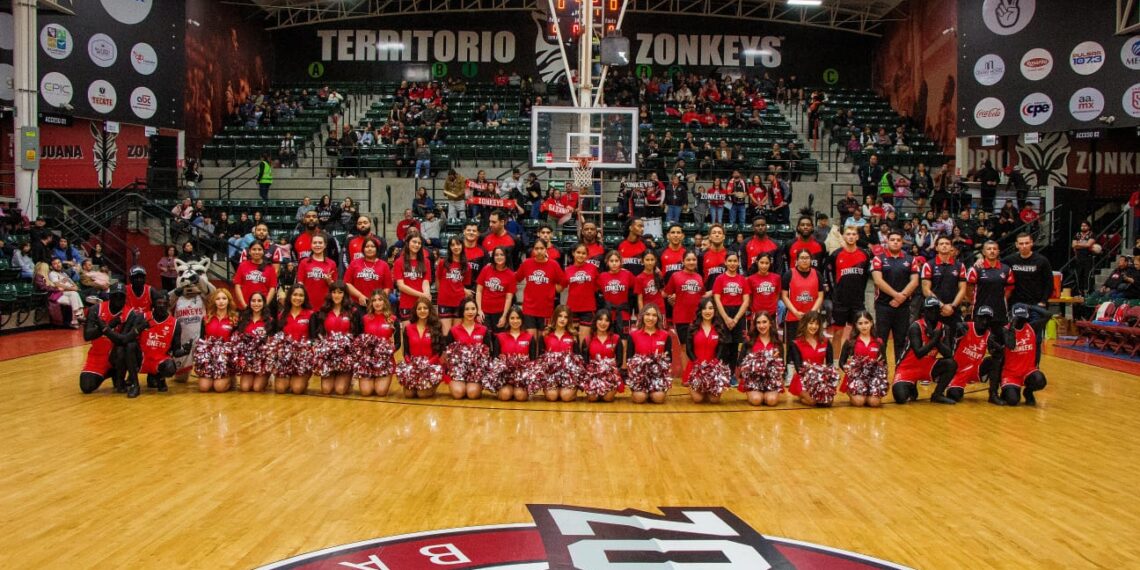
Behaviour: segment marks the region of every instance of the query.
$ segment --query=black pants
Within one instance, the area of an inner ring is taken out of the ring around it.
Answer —
[[[875,334],[881,341],[885,347],[889,336],[893,335],[894,353],[896,361],[901,357],[910,323],[909,303],[897,308],[885,304],[875,303]]]
[[[1019,404],[1023,393],[1028,397],[1032,397],[1033,393],[1044,388],[1048,384],[1043,373],[1039,371],[1035,371],[1026,377],[1023,388],[1013,385],[1008,385],[1001,387],[1001,398],[1007,406],[1015,406]]]
[[[994,214],[994,206],[996,195],[996,188],[992,187],[983,186],[980,193],[981,197],[981,209],[989,214]]]

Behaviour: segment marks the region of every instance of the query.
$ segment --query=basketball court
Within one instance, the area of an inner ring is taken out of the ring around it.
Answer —
[[[1140,525],[1140,509],[1133,491],[1140,396],[1136,376],[1045,356],[1042,364],[1050,383],[1035,408],[991,407],[978,392],[953,408],[921,403],[873,410],[848,408],[811,409],[788,403],[774,409],[752,408],[734,391],[720,405],[694,406],[678,384],[662,406],[634,406],[624,394],[613,405],[478,402],[423,401],[258,394],[199,394],[192,385],[174,384],[169,394],[146,393],[134,402],[103,387],[95,396],[80,395],[75,378],[86,348],[79,346],[5,361],[1,374],[0,425],[7,434],[0,500],[7,530],[0,539],[5,568],[83,567],[252,568],[341,545],[413,533],[428,533],[410,554],[395,546],[359,547],[334,563],[335,550],[290,566],[381,568],[370,556],[392,568],[543,568],[551,543],[536,551],[531,505],[558,505],[659,514],[658,507],[721,507],[774,544],[777,537],[847,551],[914,568],[1128,567],[1140,563],[1140,551],[1133,540]],[[451,544],[471,563],[433,564],[425,554],[451,552],[441,545]],[[434,531],[488,525],[511,527],[441,537]]]

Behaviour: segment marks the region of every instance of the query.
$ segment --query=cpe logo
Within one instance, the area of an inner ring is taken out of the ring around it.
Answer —
[[[1132,117],[1136,118],[1140,118],[1140,82],[1125,90],[1122,100],[1122,106],[1125,112]]]
[[[146,75],[150,75],[155,72],[157,65],[157,55],[153,47],[146,43],[141,42],[134,45],[131,50],[130,58],[132,66],[139,74]]]
[[[975,121],[978,126],[984,129],[992,129],[1000,125],[1004,118],[1005,110],[1003,103],[999,99],[992,97],[987,97],[978,102],[975,107],[974,112]]]
[[[1086,41],[1077,45],[1070,55],[1070,65],[1074,72],[1080,75],[1090,75],[1096,72],[1103,66],[1105,59],[1105,52],[1103,48],[1099,43],[1092,41]]]
[[[157,101],[154,93],[149,88],[143,87],[138,87],[131,93],[130,100],[130,106],[135,115],[142,119],[148,119],[155,115],[157,108]]]
[[[110,113],[116,107],[117,101],[117,95],[113,86],[106,80],[99,79],[91,83],[87,92],[88,102],[95,111],[105,114]]]
[[[1134,36],[1125,42],[1121,49],[1120,56],[1123,64],[1130,69],[1135,70],[1140,70],[1140,36]]]
[[[977,82],[982,85],[989,86],[998,83],[1004,75],[1005,69],[1004,62],[1001,57],[996,54],[987,54],[978,59],[974,67],[974,75]]]
[[[153,6],[153,0],[101,0],[101,3],[106,12],[117,21],[121,23],[131,25],[140,23],[148,16]]]
[[[40,41],[42,49],[51,57],[55,59],[64,59],[69,56],[73,48],[73,38],[68,30],[61,25],[53,23],[49,23],[42,28],[40,35]]]
[[[71,81],[64,75],[57,72],[49,72],[41,78],[40,89],[41,95],[48,104],[55,107],[61,107],[70,103],[73,96],[73,91]]]
[[[1072,96],[1069,103],[1069,109],[1072,116],[1076,119],[1082,121],[1090,121],[1095,119],[1101,115],[1104,110],[1105,99],[1100,91],[1091,87],[1086,87],[1075,92]]]
[[[113,65],[117,58],[117,46],[110,36],[101,33],[97,33],[92,36],[88,43],[87,49],[92,62],[101,67],[109,67]]]
[[[1036,0],[984,0],[982,7],[982,19],[987,28],[995,34],[1005,36],[1016,34],[1025,28],[1033,18],[1036,6]]]
[[[1035,126],[1040,125],[1048,121],[1051,117],[1053,110],[1053,104],[1050,98],[1046,95],[1042,93],[1034,93],[1025,97],[1021,103],[1020,108],[1020,114],[1023,121],[1028,124]]]
[[[1048,76],[1053,67],[1053,57],[1047,50],[1040,48],[1035,48],[1028,51],[1022,58],[1020,64],[1021,73],[1027,80],[1036,81],[1043,79]]]

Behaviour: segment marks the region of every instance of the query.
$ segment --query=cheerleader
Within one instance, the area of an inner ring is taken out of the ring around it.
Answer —
[[[811,406],[829,406],[833,400],[838,376],[833,367],[834,359],[831,345],[824,336],[824,320],[818,311],[810,310],[797,321],[796,338],[788,347],[788,360],[796,369],[789,390],[792,395],[799,397],[803,404]]]
[[[698,320],[690,330],[688,337],[684,339],[686,352],[689,362],[683,376],[683,384],[689,386],[693,403],[711,402],[718,403],[724,390],[730,385],[730,370],[726,364],[728,350],[737,350],[735,346],[724,342],[730,338],[726,332],[727,328],[721,319],[717,303],[713,299],[705,297],[700,303],[698,310]]]
[[[663,291],[664,283],[661,274],[658,269],[659,258],[656,252],[651,249],[642,254],[643,272],[636,276],[634,283],[634,291],[637,301],[636,306],[638,313],[646,306],[650,304],[660,307],[666,307]],[[662,323],[662,329],[667,325]]]
[[[658,404],[664,403],[667,392],[673,383],[670,374],[671,353],[671,339],[668,333],[657,327],[661,320],[660,310],[655,305],[647,305],[641,312],[636,329],[630,332],[629,337],[632,355],[626,362],[626,367],[629,372],[633,403],[644,403],[648,400]]]
[[[566,304],[571,313],[573,324],[578,327],[579,337],[579,343],[584,343],[588,339],[597,309],[596,293],[598,292],[598,270],[589,260],[589,247],[583,243],[578,243],[571,251],[573,262],[564,269],[567,285],[567,297]]]
[[[746,328],[745,319],[751,297],[747,278],[739,273],[740,267],[740,258],[738,252],[730,251],[725,258],[725,272],[716,278],[712,290],[715,309],[725,329],[725,362],[735,374],[740,345],[743,343]]]
[[[493,331],[504,330],[507,326],[507,315],[504,309],[511,306],[517,287],[515,274],[508,265],[508,251],[502,247],[495,247],[492,252],[492,262],[481,269],[476,281],[475,299],[478,307],[480,321]]]
[[[332,284],[324,304],[311,320],[311,331],[310,338],[313,342],[314,367],[321,380],[321,393],[327,395],[334,392],[338,395],[347,395],[351,390],[354,307],[349,298],[347,287],[342,281]]]
[[[421,297],[416,300],[411,310],[412,320],[403,327],[404,362],[397,366],[397,377],[402,386],[405,398],[434,398],[438,385],[443,379],[443,371],[440,359],[445,347],[446,340],[443,335],[439,318],[430,299]]]
[[[777,315],[782,288],[782,277],[777,273],[772,271],[773,263],[773,258],[771,253],[764,252],[757,255],[753,263],[752,272],[748,279],[749,290],[751,302],[750,311],[753,319],[762,312],[766,312],[771,316]]]
[[[426,300],[428,305],[432,306],[431,291],[431,272],[426,255],[423,249],[423,238],[417,234],[410,234],[405,241],[403,251],[396,261],[393,270],[393,276],[399,295],[399,316],[403,321],[416,320],[413,310],[420,300]]]
[[[746,393],[749,403],[754,406],[766,405],[775,407],[779,402],[779,395],[783,387],[786,368],[783,344],[779,339],[772,312],[762,311],[754,314],[753,334],[750,347],[741,351],[747,353],[739,359],[738,375],[740,379],[739,389]]]
[[[665,286],[664,293],[668,302],[673,306],[673,315],[672,324],[677,333],[679,339],[688,338],[688,332],[691,324],[695,319],[697,307],[701,299],[706,295],[702,277],[697,271],[697,255],[694,251],[685,252],[682,263],[682,269],[674,274]]]
[[[199,343],[194,348],[195,372],[199,379],[199,392],[227,392],[232,386],[232,358],[230,354],[232,347],[229,342],[237,320],[236,306],[230,292],[223,288],[218,288],[209,296]]]
[[[558,263],[547,257],[548,245],[544,240],[538,239],[532,249],[533,256],[523,261],[516,273],[516,279],[523,283],[524,290],[522,308],[524,319],[524,327],[533,336],[547,327],[548,321],[551,317],[556,298],[565,285],[565,275]]]
[[[329,287],[338,280],[338,271],[336,261],[327,257],[327,253],[329,236],[321,231],[311,237],[311,254],[299,261],[296,274],[296,282],[304,287],[309,297],[310,302],[315,306],[320,306],[324,304],[329,291]]]
[[[571,330],[572,326],[569,309],[561,305],[554,309],[548,325],[540,342],[540,347],[542,354],[536,362],[537,367],[543,374],[537,379],[542,382],[546,399],[550,402],[562,401],[571,402],[576,399],[578,385],[585,373],[578,356],[575,352],[577,334]]]
[[[615,331],[620,334],[622,330],[626,329],[632,317],[630,301],[630,297],[634,289],[634,278],[632,273],[622,267],[622,256],[617,250],[611,250],[606,255],[604,261],[608,270],[598,276],[598,288],[601,293],[605,306],[615,318]]]
[[[956,345],[954,353],[954,359],[957,368],[946,392],[947,397],[959,402],[964,399],[965,389],[969,384],[987,380],[990,384],[990,403],[1002,405],[998,392],[999,384],[997,374],[1000,370],[1000,362],[1003,348],[1000,338],[990,332],[990,324],[995,313],[989,306],[981,306],[974,312],[975,316],[972,322],[957,323]]]
[[[586,377],[580,385],[590,402],[604,401],[611,402],[615,399],[616,394],[622,387],[621,368],[624,362],[624,344],[619,334],[613,331],[613,316],[607,309],[601,309],[594,317],[593,330],[579,347],[579,352],[587,362]]]
[[[345,274],[345,281],[351,298],[359,305],[367,307],[374,292],[381,291],[386,297],[393,287],[391,268],[387,262],[379,256],[383,253],[380,239],[370,235],[364,237],[360,250],[361,255],[353,259],[349,264]]]
[[[845,377],[840,390],[847,393],[853,407],[867,406],[877,408],[882,405],[882,398],[886,395],[888,383],[886,379],[886,352],[881,339],[874,335],[874,322],[870,313],[864,310],[855,314],[855,328],[857,335],[847,340],[842,347],[840,357],[840,368],[845,371]]]
[[[530,334],[523,330],[523,317],[520,309],[512,306],[504,316],[507,323],[506,330],[496,333],[496,358],[504,363],[503,385],[496,391],[500,400],[505,402],[513,399],[522,402],[528,399],[528,388],[524,373],[536,358],[539,345]]]
[[[394,355],[400,346],[399,322],[393,313],[387,294],[381,290],[375,290],[368,299],[367,313],[360,318],[356,331],[353,374],[357,381],[362,396],[387,396],[395,368]]]
[[[444,359],[451,379],[449,386],[453,399],[479,399],[489,371],[494,339],[485,326],[477,322],[478,310],[475,300],[469,299],[462,302],[460,309],[463,318],[448,333],[449,345]],[[456,244],[459,240],[452,239]]]
[[[278,332],[271,341],[273,349],[267,348],[271,371],[274,375],[274,388],[276,393],[283,394],[288,391],[299,396],[306,392],[311,372],[309,349],[310,324],[312,317],[307,291],[302,285],[296,285],[288,291],[288,305],[279,313],[275,328]]]
[[[270,318],[265,295],[259,292],[254,292],[248,297],[247,307],[241,314],[235,329],[241,338],[239,349],[235,351],[236,363],[235,370],[239,377],[239,387],[242,392],[263,392],[268,383],[269,374],[266,365],[266,360],[263,348],[265,342],[274,332],[273,323]]]
[[[1016,406],[1024,395],[1025,405],[1036,406],[1034,393],[1044,388],[1047,383],[1046,377],[1038,368],[1040,356],[1040,347],[1037,342],[1035,329],[1029,324],[1030,312],[1026,305],[1018,303],[1011,311],[1012,320],[1009,325],[1003,329],[1004,337],[1004,350],[1002,360],[1000,391],[1000,402],[1007,406]]]
[[[471,270],[467,260],[462,241],[458,237],[453,237],[448,240],[447,249],[447,255],[439,260],[436,268],[437,286],[437,303],[443,334],[448,335],[452,325],[462,318],[461,306],[468,293],[465,285],[469,279]]]
[[[896,365],[892,394],[896,403],[904,404],[918,398],[917,382],[934,380],[937,384],[931,398],[932,403],[955,404],[956,400],[946,397],[944,393],[957,370],[957,365],[952,356],[948,335],[941,323],[941,302],[935,297],[928,297],[924,302],[921,318],[909,326],[902,353]]]

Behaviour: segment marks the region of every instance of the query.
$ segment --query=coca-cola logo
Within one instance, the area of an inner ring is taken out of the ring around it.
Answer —
[[[975,107],[974,112],[975,121],[978,126],[984,129],[992,129],[1000,125],[1004,118],[1005,110],[1004,105],[999,99],[992,97],[987,97],[978,102]]]

